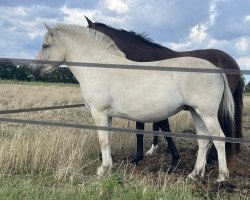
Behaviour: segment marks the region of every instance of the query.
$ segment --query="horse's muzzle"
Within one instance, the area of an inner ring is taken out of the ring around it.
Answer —
[[[42,76],[41,71],[38,65],[39,64],[33,64],[33,63],[28,66],[28,67],[31,72],[32,75],[35,76],[41,76],[41,74]]]

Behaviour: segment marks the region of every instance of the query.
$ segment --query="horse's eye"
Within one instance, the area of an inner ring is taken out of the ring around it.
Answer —
[[[51,46],[47,44],[43,44],[42,48],[43,46],[43,49],[49,48],[47,47]]]

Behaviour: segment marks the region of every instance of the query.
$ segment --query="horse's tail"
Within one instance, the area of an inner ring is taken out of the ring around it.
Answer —
[[[243,84],[242,80],[240,80],[236,89],[233,94],[234,101],[235,105],[235,113],[234,117],[235,121],[235,135],[233,135],[237,138],[241,138],[243,137],[242,130],[242,123],[243,105]],[[236,143],[235,146],[235,150],[237,154],[240,153],[240,143]]]
[[[235,137],[235,109],[234,100],[232,94],[230,90],[226,76],[223,73],[222,75],[224,83],[224,91],[218,114],[218,118],[222,129],[226,137]],[[229,164],[233,159],[235,152],[235,145],[232,143],[226,143],[226,148],[227,160]]]

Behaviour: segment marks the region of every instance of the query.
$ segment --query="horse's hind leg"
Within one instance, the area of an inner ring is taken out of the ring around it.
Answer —
[[[229,177],[229,172],[227,166],[226,157],[225,146],[225,142],[221,141],[213,141],[214,144],[217,151],[218,156],[219,168],[219,175],[217,180],[218,182],[225,181],[225,179]],[[203,121],[205,122],[206,126],[211,134],[213,136],[226,137],[221,129],[217,116],[217,115],[215,116],[211,118],[204,118]]]
[[[143,149],[144,149],[143,145],[143,141],[144,135],[140,134],[136,134],[137,144],[137,149],[135,157],[131,162],[132,163],[138,165],[138,164],[142,159],[143,161]],[[136,122],[136,129],[144,130],[144,123],[138,122]]]
[[[194,180],[196,180],[197,176],[200,175],[203,177],[205,172],[206,157],[207,151],[209,147],[209,142],[208,140],[204,140],[198,139],[198,144],[199,146],[197,158],[195,166],[193,172],[188,175],[188,177]],[[209,135],[208,131],[203,121],[197,113],[193,110],[191,110],[191,112],[193,119],[196,131],[198,135]]]
[[[150,149],[147,151],[145,155],[152,155],[155,150],[156,152],[156,150],[158,147],[159,140],[158,136],[154,136],[153,138],[153,142]],[[153,131],[159,131],[160,129],[159,123],[157,122],[155,123],[153,123]]]
[[[217,161],[218,159],[217,152],[215,147],[213,143],[212,146],[208,154],[207,159],[207,164],[213,164],[213,161]]]
[[[227,166],[225,148],[225,142],[219,141],[213,141],[214,144],[216,148],[218,154],[219,168],[219,175],[217,180],[218,182],[225,181],[225,179],[229,177],[229,172]],[[216,112],[214,115],[207,115],[199,114],[207,129],[209,133],[213,136],[226,137],[221,129],[218,119],[217,114]],[[198,161],[198,158],[197,159]]]
[[[173,137],[164,137],[167,141],[168,145],[167,150],[169,150],[171,152],[172,158],[171,165],[173,166],[177,166],[178,162],[180,158],[179,152],[178,151],[176,147],[172,138]],[[159,122],[160,127],[163,132],[171,132],[168,120],[164,120],[164,121]]]

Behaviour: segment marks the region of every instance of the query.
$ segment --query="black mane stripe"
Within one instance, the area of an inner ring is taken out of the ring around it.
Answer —
[[[133,31],[127,31],[123,29],[117,29],[102,23],[96,23],[96,25],[105,27],[105,26],[109,28],[113,29],[121,33],[131,37],[135,39],[137,39],[148,44],[159,47],[161,47],[163,46],[159,44],[154,42],[155,41],[148,36],[150,35],[144,32],[142,33],[137,33]]]

